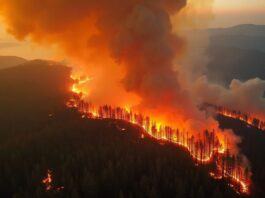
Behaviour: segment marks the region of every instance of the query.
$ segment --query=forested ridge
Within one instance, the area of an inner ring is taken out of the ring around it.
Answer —
[[[187,152],[181,150],[172,145],[162,145],[149,138],[140,139],[141,129],[126,123],[120,123],[110,120],[85,120],[76,115],[76,112],[64,112],[54,117],[47,122],[45,127],[31,133],[27,133],[17,137],[9,139],[8,143],[1,147],[1,194],[6,196],[25,197],[109,197],[213,197],[235,196],[234,192],[223,182],[219,182],[215,181],[209,177],[206,168],[196,167]],[[65,188],[58,192],[55,190],[45,191],[45,187],[41,181],[46,175],[48,169],[52,171],[53,177],[53,187],[62,186]],[[120,127],[127,128],[121,132]]]
[[[197,166],[185,150],[170,144],[158,142],[149,137],[142,138],[142,129],[130,124],[121,121],[84,119],[73,109],[67,109],[64,105],[69,95],[70,75],[70,69],[59,65],[37,61],[19,68],[10,68],[0,72],[0,96],[0,104],[1,108],[0,115],[1,120],[0,129],[0,197],[151,197],[239,197],[224,181],[216,181],[209,176],[208,166]],[[48,191],[42,181],[46,176],[49,169],[52,174],[52,188]]]
[[[239,146],[241,150],[241,152],[245,154],[248,160],[251,167],[253,184],[252,185],[252,197],[265,197],[265,132],[254,127],[252,127],[239,120],[237,120],[219,115],[217,118],[220,124],[221,128],[228,129],[233,129],[234,133],[241,137],[241,142]]]

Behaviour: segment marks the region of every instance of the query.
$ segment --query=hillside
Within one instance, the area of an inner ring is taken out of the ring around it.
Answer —
[[[71,81],[67,78],[70,74],[70,68],[46,61],[35,60],[18,66],[6,69],[0,70],[0,102],[1,106],[0,117],[1,122],[6,124],[1,126],[4,127],[13,126],[15,122],[17,127],[26,127],[29,123],[32,125],[37,125],[40,120],[47,117],[58,109],[63,109],[67,98],[69,94],[69,88]],[[5,140],[0,138],[0,142]]]
[[[159,143],[148,137],[141,139],[142,129],[124,122],[111,120],[96,120],[82,119],[76,111],[63,107],[68,97],[71,81],[69,77],[70,68],[43,61],[34,61],[20,66],[0,71],[0,106],[1,110],[0,139],[0,197],[192,197],[239,197],[222,181],[216,181],[209,177],[207,167],[196,166],[186,151],[169,144]],[[46,177],[48,169],[52,173],[52,180],[50,190],[46,191],[42,180]]]
[[[221,116],[218,116],[217,118],[220,124],[221,128],[228,129],[233,129],[233,130],[237,135],[241,137],[242,143],[241,141],[240,147],[241,151],[246,155],[251,165],[253,175],[252,178],[253,182],[254,182],[252,191],[253,195],[251,196],[256,197],[264,197],[265,193],[264,185],[265,183],[265,146],[264,148],[265,142],[265,135],[264,131],[261,131],[253,127],[248,126],[242,122],[234,119]]]
[[[240,25],[228,28],[223,28],[211,29],[207,30],[210,36],[210,40],[211,46],[233,47],[239,48],[242,49],[250,49],[259,50],[265,52],[265,25],[257,25],[247,24],[245,25]]]
[[[0,69],[8,68],[11,67],[19,65],[24,63],[28,61],[27,60],[19,57],[11,56],[0,56]]]
[[[214,28],[207,30],[211,33],[209,34],[218,35],[238,35],[255,36],[265,36],[265,25],[246,24],[245,24],[235,26],[226,28]]]

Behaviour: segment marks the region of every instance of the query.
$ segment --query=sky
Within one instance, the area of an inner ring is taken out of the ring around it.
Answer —
[[[211,21],[210,26],[213,27],[227,27],[236,25],[241,24],[265,24],[265,0],[215,0],[214,3],[213,7],[214,19]]]
[[[228,9],[258,9],[263,6],[264,8],[265,2],[264,0],[215,0],[214,5],[215,8]]]
[[[265,24],[265,0],[215,0],[212,7],[213,17],[208,25],[210,27],[229,27],[240,24]],[[10,35],[5,31],[4,25],[0,22],[0,55],[15,55],[23,57],[29,59],[37,58],[50,59],[54,59],[54,49],[45,49],[38,46],[28,41],[23,41],[18,42]],[[210,0],[201,0],[204,1],[212,1]]]
[[[53,59],[55,52],[53,49],[47,49],[33,43],[29,41],[18,41],[11,35],[7,33],[4,26],[0,22],[0,56],[9,56],[9,55],[22,57],[28,59]]]

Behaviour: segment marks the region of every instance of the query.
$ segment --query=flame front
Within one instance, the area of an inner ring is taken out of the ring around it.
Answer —
[[[135,113],[129,107],[122,108],[120,107],[114,108],[108,105],[96,107],[82,100],[82,92],[74,92],[73,96],[74,97],[67,102],[67,107],[77,109],[82,114],[82,118],[97,119],[101,119],[122,120],[139,126],[144,130],[143,134],[140,134],[139,138],[143,139],[147,136],[155,139],[160,142],[169,142],[181,147],[189,152],[196,164],[205,164],[214,163],[216,168],[217,169],[209,174],[215,179],[223,179],[227,178],[230,186],[232,186],[238,193],[249,194],[250,178],[250,174],[248,168],[245,167],[241,159],[230,154],[228,146],[217,134],[214,130],[210,131],[206,130],[201,136],[197,136],[182,129],[171,127],[163,124],[157,120],[139,113]],[[120,129],[123,133],[126,129]]]
[[[71,77],[72,80],[73,78],[74,82],[71,89],[72,92],[79,95],[81,94],[82,95],[86,95],[88,94],[82,86],[88,82],[92,80],[92,78],[86,77],[75,77],[73,74]]]
[[[210,104],[206,104],[206,108],[209,107],[213,107],[217,114],[223,115],[223,116],[231,118],[242,121],[250,126],[254,127],[260,130],[265,131],[265,121],[257,118],[256,117],[251,115],[252,114],[242,113],[241,111],[231,110],[227,108]]]

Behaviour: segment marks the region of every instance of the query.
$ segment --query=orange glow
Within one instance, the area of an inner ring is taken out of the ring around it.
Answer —
[[[64,189],[64,187],[62,186],[58,187],[54,187],[53,184],[53,182],[52,171],[50,170],[47,171],[47,175],[42,181],[42,182],[45,186],[45,190],[48,191],[54,190],[58,192]]]
[[[49,170],[47,171],[47,175],[42,181],[42,182],[45,186],[46,191],[48,191],[52,189],[52,174],[51,176],[52,172]]]
[[[249,114],[240,112],[241,111],[230,110],[226,108],[218,106],[208,104],[208,106],[212,107],[216,110],[216,114],[217,113],[226,117],[227,117],[239,120],[249,125],[250,126],[255,127],[261,130],[265,131],[265,121],[257,118],[256,117]]]
[[[88,95],[87,89],[84,89],[83,85],[84,85],[93,79],[91,78],[83,76],[85,77],[77,77],[73,75],[71,77],[74,81],[74,82],[71,89],[72,92],[77,94]]]
[[[228,181],[231,181],[230,186],[234,186],[235,190],[239,191],[240,193],[247,194],[249,193],[250,178],[250,174],[243,174],[245,169],[245,165],[237,161],[232,165],[228,163],[232,157],[229,153],[229,149],[225,143],[226,138],[219,135],[213,130],[212,132],[206,131],[198,135],[188,132],[181,127],[172,128],[164,123],[167,123],[151,117],[143,115],[144,114],[133,112],[129,107],[122,108],[118,107],[114,108],[108,105],[95,107],[95,106],[82,100],[82,94],[77,94],[75,92],[72,99],[67,102],[67,107],[77,109],[81,114],[81,118],[98,119],[122,120],[135,125],[139,126],[144,129],[144,133],[140,134],[139,138],[143,139],[147,136],[156,140],[161,144],[168,142],[175,144],[175,145],[184,149],[189,152],[196,164],[203,164],[216,163],[216,170],[210,174],[214,179],[219,178],[228,178]],[[120,128],[118,125],[117,127],[121,132],[125,132],[126,128]],[[183,126],[180,124],[176,124],[173,126]]]

